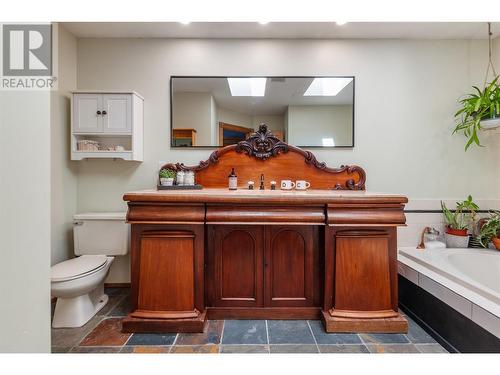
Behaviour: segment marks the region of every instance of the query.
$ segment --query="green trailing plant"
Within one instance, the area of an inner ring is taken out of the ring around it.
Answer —
[[[492,239],[496,237],[500,237],[500,211],[491,211],[489,217],[481,228],[480,230],[479,239],[483,247],[487,248],[489,243]]]
[[[160,169],[159,176],[161,178],[175,178],[176,174],[177,173],[173,170],[169,169],[162,169],[161,171]]]
[[[500,76],[496,76],[482,91],[477,86],[473,86],[476,92],[470,93],[463,99],[458,102],[463,107],[454,114],[458,121],[453,133],[463,133],[468,139],[465,146],[466,152],[472,144],[481,145],[478,133],[481,128],[481,121],[487,119],[494,118],[500,116],[500,88],[498,81]]]
[[[448,209],[444,202],[441,201],[441,206],[444,218],[447,224],[450,228],[460,230],[464,230],[468,228],[471,222],[474,222],[477,211],[479,208],[476,203],[475,204],[471,195],[469,195],[466,200],[456,203],[456,208],[454,212]]]

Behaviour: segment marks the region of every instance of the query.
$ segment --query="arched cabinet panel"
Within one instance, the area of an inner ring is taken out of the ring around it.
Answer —
[[[210,228],[213,240],[213,247],[212,260],[214,281],[212,295],[212,306],[253,307],[263,306],[263,226],[214,226]]]
[[[265,295],[266,305],[271,307],[288,306],[313,306],[314,285],[313,287],[314,259],[313,253],[314,247],[313,233],[314,226],[271,226],[266,228],[268,233],[265,260]]]

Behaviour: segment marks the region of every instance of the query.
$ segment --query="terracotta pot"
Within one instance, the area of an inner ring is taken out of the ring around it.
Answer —
[[[448,227],[446,229],[446,233],[457,236],[467,236],[467,229],[455,229]]]
[[[492,241],[495,246],[497,250],[500,250],[500,237],[494,237],[496,238],[492,238]]]

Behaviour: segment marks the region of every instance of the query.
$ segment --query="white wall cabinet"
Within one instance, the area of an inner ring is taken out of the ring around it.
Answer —
[[[73,132],[77,133],[102,132],[102,118],[100,114],[100,111],[102,107],[102,95],[98,94],[74,94],[73,99]]]
[[[91,158],[118,158],[126,160],[143,161],[143,97],[135,92],[101,91],[75,91],[72,97],[72,131],[71,150],[72,160],[79,160]]]

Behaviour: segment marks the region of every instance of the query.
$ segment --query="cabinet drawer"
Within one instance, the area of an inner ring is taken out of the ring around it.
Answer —
[[[301,206],[297,207],[291,206],[265,206],[253,205],[249,206],[245,205],[213,205],[207,204],[207,223],[219,224],[230,223],[271,223],[282,224],[293,223],[316,224],[324,224],[325,220],[324,210],[324,206]]]

